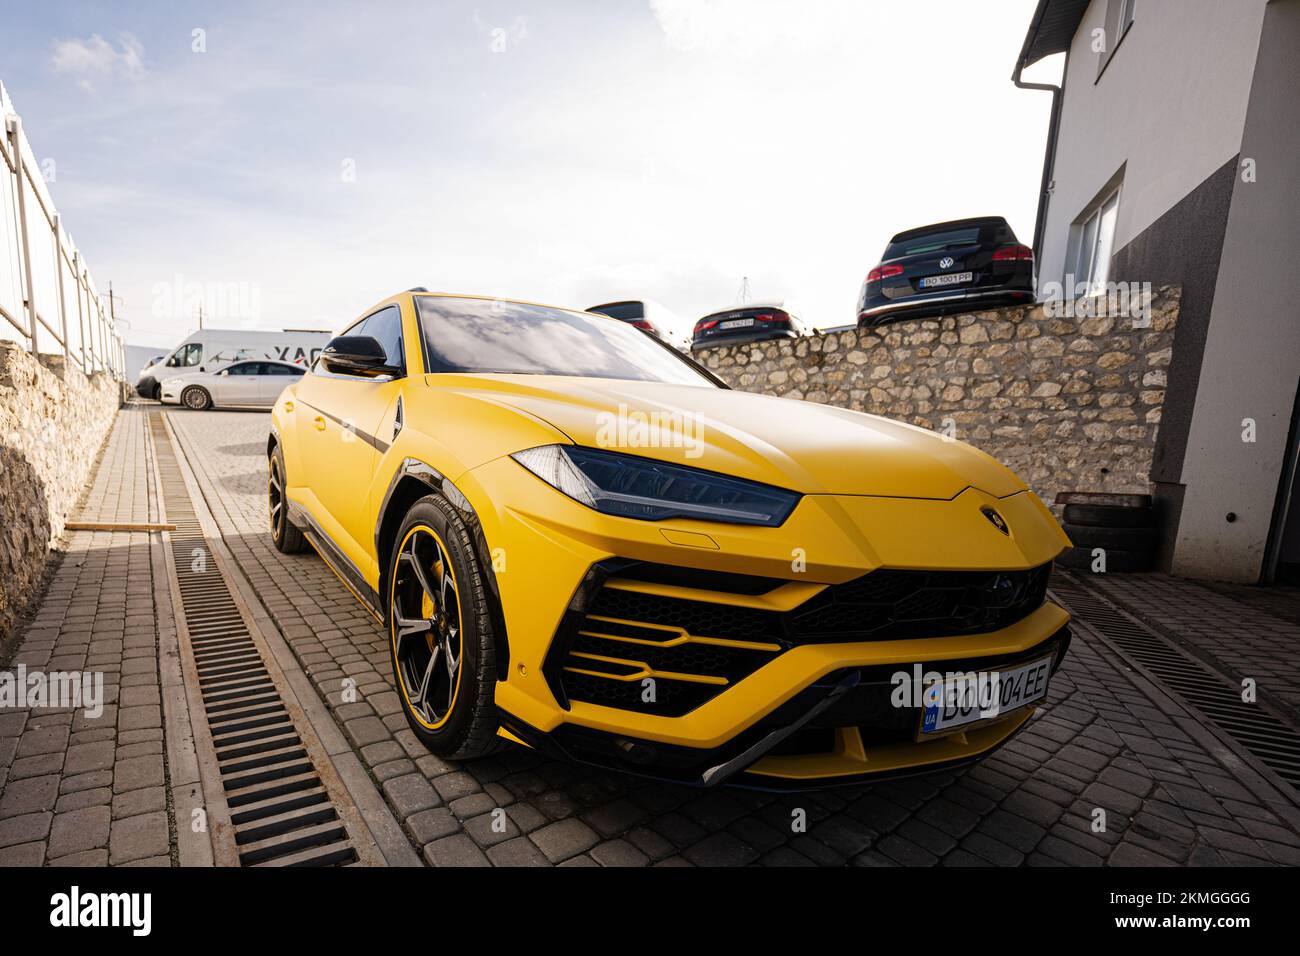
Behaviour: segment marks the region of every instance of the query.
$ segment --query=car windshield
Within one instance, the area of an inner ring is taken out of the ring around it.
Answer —
[[[512,373],[581,376],[719,387],[705,372],[644,333],[619,321],[578,312],[514,302],[437,296],[415,296],[429,372]]]

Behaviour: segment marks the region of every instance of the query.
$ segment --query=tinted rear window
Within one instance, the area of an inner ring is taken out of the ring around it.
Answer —
[[[974,244],[980,241],[981,226],[972,226],[958,229],[946,230],[890,242],[883,259],[893,259],[901,257],[941,251],[951,247]]]
[[[625,302],[599,306],[588,310],[589,311],[626,321],[644,318],[644,307],[642,302]]]

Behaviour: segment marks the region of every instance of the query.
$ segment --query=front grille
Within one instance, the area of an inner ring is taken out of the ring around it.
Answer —
[[[685,715],[760,668],[782,652],[798,644],[957,636],[1000,630],[1026,617],[1044,602],[1051,564],[1020,571],[927,571],[880,569],[843,584],[830,586],[791,611],[782,612],[662,595],[622,587],[609,578],[656,580],[655,567],[621,562],[584,583],[563,621],[544,666],[548,681],[562,703],[572,700],[665,716]],[[737,575],[726,590],[738,594],[756,593]],[[673,579],[685,581],[677,568]]]
[[[788,638],[794,643],[865,640],[889,640],[987,633],[1005,628],[1027,616],[1044,603],[1051,565],[1047,564],[1027,571],[922,571],[881,569],[824,591],[787,614]]]

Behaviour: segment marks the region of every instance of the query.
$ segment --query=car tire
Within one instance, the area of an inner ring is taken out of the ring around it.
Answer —
[[[1153,565],[1153,554],[1148,551],[1130,551],[1119,549],[1104,548],[1106,572],[1116,572],[1127,573],[1149,571]],[[1056,559],[1056,563],[1063,567],[1083,571],[1091,572],[1094,560],[1093,548],[1076,546],[1065,551]]]
[[[277,550],[286,554],[297,554],[308,550],[309,546],[301,530],[289,520],[289,510],[286,490],[287,486],[285,465],[281,448],[277,445],[268,461],[268,508],[272,541]]]
[[[1154,512],[1149,508],[1142,508],[1111,505],[1087,504],[1065,504],[1063,511],[1064,522],[1078,526],[1121,528],[1145,528],[1154,526]]]
[[[436,756],[461,760],[481,757],[497,749],[499,720],[494,700],[496,677],[495,643],[483,570],[479,565],[470,531],[456,509],[437,493],[417,500],[406,514],[389,555],[386,600],[390,656],[396,686],[407,721],[417,738]]]
[[[1155,547],[1157,539],[1156,529],[1152,527],[1105,527],[1078,525],[1067,522],[1063,525],[1065,531],[1075,546],[1088,549],[1100,547],[1108,550],[1115,549],[1136,552],[1151,552]]]
[[[192,410],[199,411],[209,410],[212,406],[212,399],[207,390],[200,386],[189,386],[183,390],[180,396],[180,404]]]

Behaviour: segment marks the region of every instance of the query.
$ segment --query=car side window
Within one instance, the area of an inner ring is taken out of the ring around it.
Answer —
[[[254,375],[259,374],[259,363],[251,362],[246,362],[229,366],[226,372],[230,375]]]
[[[405,368],[403,351],[401,315],[398,306],[391,306],[374,314],[367,319],[361,332],[357,333],[375,338],[384,349],[388,364]]]

